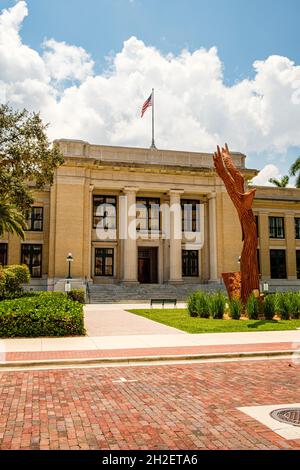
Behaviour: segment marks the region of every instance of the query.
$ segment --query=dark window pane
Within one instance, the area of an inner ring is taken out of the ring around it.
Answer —
[[[257,256],[258,270],[259,274],[261,274],[260,261],[260,251],[261,250],[257,249]]]
[[[43,207],[33,207],[27,212],[26,216],[27,220],[26,219],[27,226],[27,230],[30,231],[43,231]]]
[[[198,250],[182,250],[182,275],[185,276],[194,277],[198,277],[199,275],[199,254]]]
[[[285,250],[281,250],[273,249],[275,250],[270,250],[270,262],[271,274],[271,278],[276,279],[286,279],[287,275],[286,272],[286,257]]]
[[[101,196],[95,195],[97,196],[93,196],[93,228],[97,228],[98,223],[103,223],[103,229],[107,230],[116,228],[116,197],[112,196]]]
[[[137,226],[137,231],[160,231],[160,198],[148,198],[138,197],[136,200],[136,204],[137,208],[136,212]]]
[[[285,237],[284,230],[284,218],[282,217],[269,217],[269,237],[272,238],[282,239]]]
[[[0,265],[4,266],[7,265],[7,245],[8,247],[7,243],[0,243]]]
[[[42,276],[42,245],[38,244],[21,244],[21,264],[26,264],[29,268],[30,274],[32,278],[37,278]]]
[[[182,231],[191,232],[196,232],[200,231],[200,200],[195,200],[181,199],[182,221]]]
[[[95,251],[95,276],[113,276],[114,266],[114,249],[108,248],[96,248]]]
[[[296,250],[296,263],[297,275],[297,279],[300,279],[300,250]]]
[[[300,218],[295,218],[295,237],[296,239],[300,239]]]

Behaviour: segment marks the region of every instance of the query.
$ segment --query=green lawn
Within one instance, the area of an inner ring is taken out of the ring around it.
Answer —
[[[224,320],[193,318],[188,315],[187,310],[177,308],[179,309],[139,309],[127,310],[130,312],[150,319],[158,322],[184,331],[190,333],[207,333],[230,332],[243,332],[260,331],[283,330],[293,330],[300,327],[300,320],[274,320],[270,321],[264,320]]]

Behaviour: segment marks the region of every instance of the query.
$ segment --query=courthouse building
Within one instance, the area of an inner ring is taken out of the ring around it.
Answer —
[[[24,241],[10,235],[0,241],[0,262],[4,264],[27,263],[31,272],[31,288],[63,290],[68,271],[67,256],[72,253],[71,273],[73,286],[134,286],[138,291],[139,285],[156,284],[158,291],[161,285],[187,285],[220,286],[221,272],[239,271],[239,258],[242,247],[242,235],[236,211],[213,167],[212,154],[165,150],[95,145],[82,141],[62,139],[58,141],[66,161],[56,172],[53,187],[35,193],[35,201],[28,218],[28,230]],[[258,187],[253,207],[257,219],[258,235],[258,260],[262,280],[267,281],[271,288],[297,289],[300,285],[300,190],[292,188]],[[174,237],[173,228],[185,226],[184,211],[175,212],[161,211],[160,207],[174,206],[188,204],[190,218],[182,239]],[[247,168],[245,154],[233,153],[234,162],[248,182],[257,174],[257,170]],[[131,223],[137,214],[136,237],[124,237],[120,236],[121,221]],[[110,234],[109,238],[97,230],[97,226],[104,215]],[[120,202],[127,198],[128,206],[136,204],[136,214],[126,211]],[[167,237],[165,231],[167,217],[171,230]],[[98,206],[109,207],[103,212],[98,210]],[[190,233],[197,235],[194,239],[189,237]],[[196,219],[200,215],[200,224]]]

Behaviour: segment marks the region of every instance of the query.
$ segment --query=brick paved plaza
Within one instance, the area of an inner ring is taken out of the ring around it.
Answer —
[[[129,367],[110,367],[0,372],[0,449],[7,449],[300,449],[300,440],[286,440],[236,408],[243,406],[268,405],[282,403],[291,403],[299,401],[300,380],[300,367],[286,360],[278,360]]]

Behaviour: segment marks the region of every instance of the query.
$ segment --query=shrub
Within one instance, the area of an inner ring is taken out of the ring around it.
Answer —
[[[290,295],[289,293],[285,293],[281,292],[283,293],[277,293],[276,296],[276,311],[282,320],[287,320],[290,318],[291,306],[290,299]]]
[[[187,301],[187,306],[188,312],[191,317],[197,317],[198,315],[196,301],[196,292],[194,292],[190,294]]]
[[[0,337],[29,337],[52,336],[73,336],[85,334],[84,323],[83,307],[80,303],[70,300],[64,293],[56,292],[42,292],[35,296],[23,297],[12,300],[5,300],[0,303]]]
[[[29,283],[30,277],[29,268],[25,265],[10,265],[1,269],[0,290],[0,299],[11,299],[19,297],[23,295],[23,284]]]
[[[268,294],[264,299],[263,306],[264,318],[267,320],[272,320],[275,314],[275,296],[272,294]]]
[[[232,319],[234,319],[239,320],[241,316],[243,309],[243,305],[240,299],[235,297],[233,298],[232,298],[229,304],[230,311],[230,315]]]
[[[210,303],[209,301],[210,307],[210,311],[213,319],[223,319],[224,312],[226,304],[226,298],[224,294],[222,292],[218,291],[210,296]]]
[[[198,316],[202,318],[209,318],[210,314],[209,303],[209,298],[208,294],[200,290],[194,292],[189,296],[187,304],[188,311],[190,315],[190,316],[194,317]]]
[[[293,319],[299,319],[300,317],[300,298],[299,293],[297,293],[293,292],[295,293],[290,293],[289,298],[290,307],[289,309],[290,317]]]
[[[67,292],[67,295],[71,300],[76,301],[82,304],[85,304],[85,291],[82,289],[71,289],[71,291]]]
[[[196,309],[197,313],[200,318],[208,318],[210,317],[209,298],[208,294],[201,291],[197,291],[196,294],[196,301],[195,299],[196,305]]]
[[[259,315],[259,302],[257,298],[255,297],[253,293],[248,297],[246,304],[246,308],[247,314],[249,319],[253,319],[254,320],[258,319]]]

